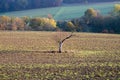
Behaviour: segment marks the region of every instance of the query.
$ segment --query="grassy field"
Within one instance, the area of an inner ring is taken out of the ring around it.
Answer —
[[[51,53],[51,51],[57,51],[58,49],[58,44],[55,42],[54,37],[57,33],[55,32],[11,32],[5,31],[7,32],[0,32],[0,80],[120,80],[120,35],[118,34],[105,34],[85,33],[75,33],[74,32],[75,36],[68,40],[67,40],[63,46],[63,53],[59,54],[60,53]]]
[[[120,2],[106,2],[104,3],[94,3],[90,4],[92,3],[88,4],[78,4],[68,5],[64,5],[60,7],[47,8],[35,9],[30,10],[18,11],[4,13],[0,13],[0,15],[15,16],[19,17],[24,16],[37,17],[41,16],[39,17],[47,17],[48,14],[51,14],[54,18],[56,20],[66,20],[76,18],[83,16],[85,11],[89,8],[94,8],[100,11],[101,14],[105,15],[112,11],[114,6],[114,4],[118,3]]]

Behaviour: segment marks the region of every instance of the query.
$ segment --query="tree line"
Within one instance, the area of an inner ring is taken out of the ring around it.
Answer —
[[[120,19],[120,4],[116,4],[114,7],[114,8],[109,14],[105,16],[101,15],[99,11],[92,8],[90,8],[85,11],[84,16],[81,17],[76,19],[73,19],[69,21],[58,21],[58,26],[65,31],[74,31],[72,30],[79,32],[88,32],[103,33],[120,33],[120,21],[119,23]]]
[[[2,15],[4,16],[0,16],[0,30],[14,30],[12,31],[21,30],[21,31],[25,30],[40,31],[42,30],[51,31],[56,29],[57,28],[56,23],[56,21],[54,19],[50,18],[44,18],[38,17],[34,18],[30,18],[26,16],[22,17],[12,17],[6,16]]]
[[[0,0],[0,12],[15,11],[29,9],[39,8],[48,7],[60,6],[62,3],[81,3],[96,2],[104,2],[109,1],[107,2],[112,1],[116,1],[114,0]]]
[[[60,30],[67,31],[85,32],[89,32],[104,33],[120,33],[120,4],[116,4],[114,7],[114,8],[109,14],[105,16],[101,15],[99,11],[92,8],[90,8],[85,11],[83,16],[79,18],[77,18],[67,21],[57,21],[53,19],[51,15],[50,15],[46,18],[37,17],[33,18],[27,17],[28,16],[20,17],[14,17],[4,16],[0,16],[0,30],[24,30],[41,31],[56,31],[60,29]]]

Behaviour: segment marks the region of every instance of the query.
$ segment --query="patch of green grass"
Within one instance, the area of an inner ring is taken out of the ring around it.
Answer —
[[[79,79],[83,80],[84,79],[90,79],[94,80],[99,79],[105,79],[118,80],[120,76],[120,63],[118,64],[113,64],[115,63],[109,64],[104,64],[106,63],[102,64],[104,63],[93,64],[89,63],[89,64],[84,63],[82,64],[77,65],[71,64],[73,65],[69,64],[65,65],[67,64],[62,65],[56,64],[55,65],[49,64],[40,64],[24,65],[18,65],[20,64],[14,65],[2,65],[2,69],[1,67],[0,71],[2,74],[0,76],[1,79],[13,79],[11,80],[18,79],[31,79],[29,80],[36,79],[43,79],[41,80],[50,79],[54,80],[67,79],[71,80],[75,79],[73,80]]]
[[[0,13],[0,15],[15,16],[19,17],[23,16],[36,17],[40,17],[38,16],[43,17],[47,17],[49,13],[50,14],[51,14],[55,20],[67,20],[80,17],[83,16],[85,11],[89,8],[94,8],[98,10],[103,14],[105,15],[109,13],[107,12],[111,12],[111,11],[116,3],[112,2],[108,2],[110,3],[99,3],[82,5],[81,4],[73,5],[65,6],[48,8],[34,9],[30,10],[18,11],[3,13]]]

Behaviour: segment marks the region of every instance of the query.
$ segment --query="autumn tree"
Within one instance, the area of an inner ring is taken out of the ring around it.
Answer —
[[[99,13],[98,12],[98,11],[92,8],[90,8],[86,10],[84,14],[85,19],[87,24],[89,24],[91,18],[97,17]]]
[[[42,30],[54,30],[56,28],[56,24],[57,24],[55,20],[53,19],[46,18],[42,18],[38,17],[39,18],[34,18],[30,20],[30,25],[33,30],[39,30],[37,31]]]
[[[69,31],[71,31],[75,30],[76,26],[70,21],[69,20],[66,24],[67,28],[68,26]]]
[[[30,20],[31,18],[27,16],[24,16],[20,18],[24,21],[25,24],[24,29],[27,30],[31,30],[30,25],[29,27],[30,23]]]
[[[9,29],[12,30],[24,30],[25,26],[25,23],[21,18],[17,17],[13,17],[11,20],[11,24]]]
[[[114,7],[113,11],[111,13],[112,16],[120,16],[120,4],[115,4]]]
[[[79,32],[83,32],[85,28],[85,30],[87,30],[84,23],[85,23],[84,20],[85,19],[79,18],[77,19],[73,19],[71,22],[73,23],[75,27],[75,31]]]
[[[10,23],[11,18],[7,16],[0,16],[0,28],[1,30],[5,30],[8,26]]]
[[[95,9],[91,8],[87,9],[85,12],[85,16],[88,17],[96,17],[97,15],[97,11]]]

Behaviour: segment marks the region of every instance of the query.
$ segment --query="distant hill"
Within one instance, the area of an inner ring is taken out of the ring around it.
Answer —
[[[22,10],[29,9],[39,8],[48,7],[52,7],[61,5],[62,1],[63,0],[0,0],[0,12],[14,11]]]
[[[87,3],[92,2],[90,3],[95,2],[106,2],[117,1],[115,0],[0,0],[0,12],[16,11],[21,10],[32,9],[36,8],[51,7],[59,6],[63,3]]]

